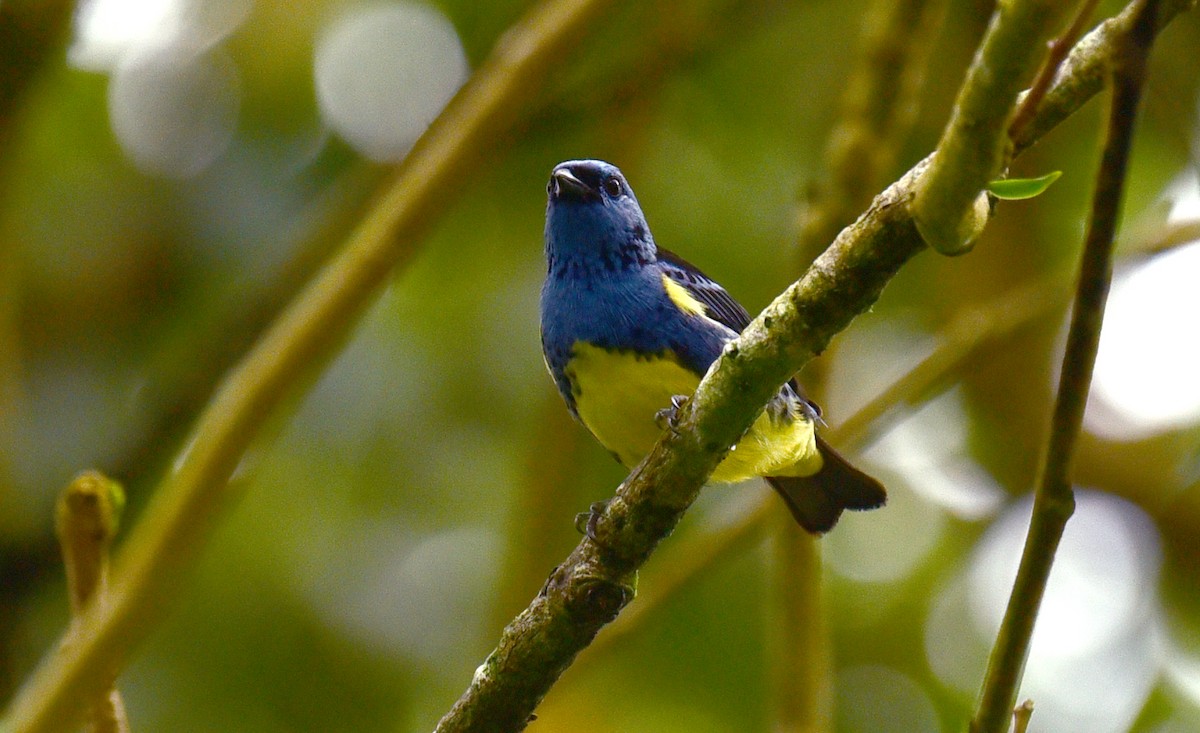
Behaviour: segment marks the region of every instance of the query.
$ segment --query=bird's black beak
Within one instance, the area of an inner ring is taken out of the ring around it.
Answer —
[[[552,173],[549,189],[551,197],[556,199],[561,198],[580,200],[586,200],[599,197],[599,191],[583,181],[567,166],[559,166]]]

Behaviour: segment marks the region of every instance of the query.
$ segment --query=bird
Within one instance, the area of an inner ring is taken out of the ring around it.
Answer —
[[[632,469],[645,457],[726,345],[750,323],[750,315],[723,287],[673,252],[656,245],[643,211],[623,174],[615,165],[599,160],[570,160],[554,166],[548,183],[545,240],[547,275],[540,294],[540,323],[544,362],[571,414],[624,466]],[[713,472],[711,481],[730,484],[761,476],[774,488],[801,527],[818,536],[833,528],[843,511],[876,509],[887,501],[883,484],[858,469],[832,449],[816,431],[821,412],[793,379],[784,385]]]

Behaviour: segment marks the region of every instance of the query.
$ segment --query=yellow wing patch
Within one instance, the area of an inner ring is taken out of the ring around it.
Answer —
[[[672,354],[639,355],[626,351],[605,349],[577,341],[565,371],[575,396],[578,416],[600,443],[628,467],[633,467],[648,453],[662,434],[655,421],[656,412],[670,406],[673,395],[691,395],[699,383],[699,376],[680,364]],[[717,468],[711,478],[717,482],[736,482],[759,476],[808,476],[820,471],[822,460],[815,443],[814,424],[808,420],[774,421],[764,412]]]
[[[669,298],[681,310],[691,315],[708,316],[704,304],[697,299],[684,287],[673,280],[668,275],[662,274],[662,280],[664,288]]]

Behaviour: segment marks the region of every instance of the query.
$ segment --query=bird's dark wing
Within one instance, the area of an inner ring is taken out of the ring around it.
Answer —
[[[684,288],[705,307],[707,316],[740,334],[751,321],[749,313],[720,285],[707,276],[698,268],[671,251],[659,247],[657,251],[659,263],[666,275]],[[810,409],[814,418],[819,418],[822,413],[821,408],[815,403],[808,399],[798,381],[794,378],[787,383],[792,390]]]
[[[716,321],[739,333],[749,324],[751,319],[747,311],[721,286],[707,276],[695,266],[673,253],[660,247],[658,251],[658,260],[665,274],[673,281],[682,286],[705,307],[707,316]]]

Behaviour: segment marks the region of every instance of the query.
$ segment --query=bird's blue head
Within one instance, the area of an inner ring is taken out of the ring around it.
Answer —
[[[545,237],[549,272],[561,276],[586,276],[606,272],[633,270],[656,261],[656,248],[645,218],[632,190],[618,168],[606,162],[593,160],[576,160],[561,163],[553,169],[547,188],[548,198]]]

